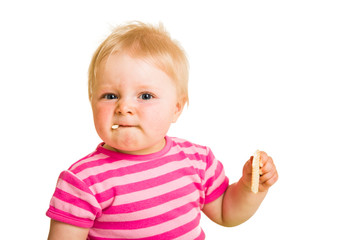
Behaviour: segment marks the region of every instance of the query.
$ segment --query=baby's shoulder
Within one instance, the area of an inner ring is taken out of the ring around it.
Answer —
[[[201,149],[205,149],[209,147],[207,147],[193,142],[182,138],[174,137],[170,137],[174,144],[182,147],[192,147]]]
[[[103,165],[104,163],[109,161],[109,156],[105,154],[100,151],[98,151],[98,147],[96,150],[78,160],[70,166],[68,170],[74,172],[74,173],[79,172],[80,172],[85,169],[92,168]]]
[[[208,155],[208,154],[210,150],[207,146],[202,145],[180,138],[175,137],[171,137],[173,148],[177,148],[186,153],[193,154]]]

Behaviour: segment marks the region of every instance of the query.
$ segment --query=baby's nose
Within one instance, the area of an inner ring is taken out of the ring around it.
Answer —
[[[126,99],[124,98],[119,100],[117,105],[116,112],[119,114],[124,114],[122,115],[129,114],[133,114],[134,112],[134,105],[130,99]]]

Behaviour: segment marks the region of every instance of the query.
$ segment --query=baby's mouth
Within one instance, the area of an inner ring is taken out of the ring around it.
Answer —
[[[113,124],[111,128],[114,130],[118,129],[119,128],[125,128],[136,127],[132,125],[124,125],[114,124],[114,126]]]

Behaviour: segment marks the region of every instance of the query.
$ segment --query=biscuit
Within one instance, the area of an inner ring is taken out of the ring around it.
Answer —
[[[251,190],[253,193],[257,193],[259,188],[259,184],[260,170],[260,152],[258,149],[254,154],[252,164],[252,171],[251,186]]]

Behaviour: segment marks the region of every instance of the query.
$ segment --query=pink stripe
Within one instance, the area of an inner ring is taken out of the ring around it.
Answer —
[[[167,155],[178,154],[180,150],[182,152],[183,152],[187,154],[193,154],[197,153],[201,155],[207,155],[207,147],[191,143],[183,139],[172,137],[172,147],[168,153],[167,154]]]
[[[70,194],[75,198],[79,200],[81,200],[87,203],[93,207],[97,209],[101,209],[101,207],[97,201],[94,195],[83,191],[59,179],[59,183],[53,196],[57,196],[58,198],[69,202],[69,200],[63,199],[67,196],[62,193]],[[59,195],[64,195],[62,196]],[[70,196],[69,194],[68,197]]]
[[[207,157],[207,168],[204,170],[208,171],[211,166],[213,166],[213,163],[218,161],[216,159],[215,157],[212,152],[212,151],[209,150]]]
[[[141,219],[142,220],[128,221],[121,221],[119,218],[119,221],[115,222],[100,222],[96,221],[94,224],[94,228],[109,229],[118,230],[127,229],[125,230],[133,229],[146,228],[160,224],[165,222],[170,221],[176,218],[180,215],[186,214],[187,213],[192,209],[196,208],[198,206],[197,202],[189,202],[189,203],[162,214],[153,217]]]
[[[91,212],[81,208],[75,207],[70,203],[63,201],[55,197],[53,197],[50,203],[50,207],[51,206],[58,210],[69,213],[70,214],[73,216],[83,219],[87,219],[94,220],[95,218],[94,213]]]
[[[175,141],[173,142],[177,144],[173,144],[176,145],[177,145],[183,148],[193,148],[206,149],[206,147],[186,141],[182,142],[178,141],[179,142],[175,142]]]
[[[196,240],[203,240],[205,239],[205,235],[203,231],[200,227],[196,228],[195,228],[187,233],[178,237],[172,240],[189,240],[187,239]]]
[[[57,188],[53,196],[61,200],[79,208],[86,210],[90,212],[94,215],[102,210],[98,208],[93,206],[87,201],[85,201],[77,197],[58,188]]]
[[[184,161],[169,162],[169,163],[153,169],[151,170],[143,171],[110,178],[102,182],[92,185],[91,188],[94,192],[100,193],[119,185],[125,186],[126,185],[140,183],[144,181],[153,180],[157,178],[160,185],[168,183],[168,180],[164,177],[160,177],[165,173],[170,172],[174,172],[183,168],[182,172],[183,176],[179,176],[180,179],[186,177],[189,179],[199,182],[200,179],[197,173],[197,169],[192,168],[190,167],[186,169],[183,167],[188,165],[185,159]],[[160,180],[162,181],[160,184]]]
[[[93,221],[89,219],[87,219],[79,218],[68,213],[55,208],[52,206],[50,206],[46,214],[46,215],[52,219],[62,222],[77,226],[81,227],[88,228],[92,227],[93,223]]]
[[[153,197],[153,198],[130,203],[116,206],[113,206],[105,211],[107,215],[108,214],[129,213],[139,211],[157,206],[165,203],[172,200],[180,198],[193,192],[198,190],[201,186],[200,184],[190,184],[181,188],[162,195]]]
[[[205,234],[202,230],[201,233],[197,238],[194,238],[194,240],[205,240]]]
[[[171,239],[177,237],[179,237],[185,234],[193,229],[197,227],[199,227],[200,219],[201,216],[199,212],[196,217],[191,221],[170,231],[164,233],[157,236],[150,238],[153,239]],[[147,239],[145,240],[150,240],[151,239]],[[142,239],[144,240],[146,239]]]
[[[112,214],[108,214],[108,209],[104,210],[104,211],[101,216],[101,221],[108,222],[112,222],[119,221],[119,219],[122,221],[132,221],[139,220],[145,218],[150,218],[165,213],[171,209],[179,207],[183,205],[184,203],[189,202],[197,202],[197,207],[201,206],[201,201],[200,203],[199,195],[197,191],[196,191],[186,195],[185,195],[181,197],[156,206],[135,212],[135,214],[131,212],[132,213],[126,213],[118,214],[120,213]],[[111,210],[111,206],[109,209]]]
[[[72,165],[70,165],[72,166],[68,169],[75,173],[81,172],[83,169],[94,166],[97,166],[107,162],[104,162],[104,159],[106,159],[108,163],[109,163],[116,160],[109,159],[109,156],[106,155],[102,153],[93,152],[95,153],[90,154],[90,158],[88,154],[88,156],[81,159]]]
[[[185,215],[180,216],[171,221],[160,224],[152,227],[134,230],[113,230],[97,229],[95,228],[90,230],[91,239],[96,239],[107,240],[112,239],[123,240],[127,239],[150,240],[169,239],[173,239],[181,236],[200,226],[199,225],[201,215],[199,212],[195,215],[193,213],[197,211],[193,209]],[[95,237],[100,235],[104,237]],[[177,226],[174,230],[174,225]],[[195,239],[199,236],[195,236],[194,239]],[[173,230],[167,230],[171,228]]]
[[[229,181],[227,177],[226,177],[224,181],[223,181],[221,185],[208,195],[207,196],[204,203],[205,204],[209,203],[215,200],[221,196],[225,191],[227,188],[229,184]]]
[[[112,205],[116,206],[117,205],[129,203],[136,201],[148,199],[151,199],[152,197],[162,195],[174,190],[178,189],[190,184],[194,183],[201,184],[201,180],[197,175],[194,175],[190,176],[185,176],[177,179],[173,181],[162,184],[153,188],[144,189],[143,191],[138,191],[125,194],[119,197],[112,201]]]
[[[207,160],[205,155],[203,155],[195,153],[196,154],[191,153],[187,153],[186,156],[188,159],[193,161],[196,162],[200,163],[202,167],[203,165],[203,168],[206,164],[206,160]]]
[[[135,161],[121,160],[117,160],[114,162],[110,163],[105,159],[102,161],[98,161],[96,165],[95,164],[91,166],[86,166],[86,168],[76,173],[77,176],[82,179],[86,179],[90,176],[93,176],[95,172],[95,175],[110,171],[117,169],[125,169],[134,165],[138,164],[140,164]]]
[[[101,193],[95,195],[96,198],[99,203],[101,203],[107,200],[112,198],[115,195],[120,195],[138,191],[140,191],[158,186],[177,179],[184,176],[191,176],[193,173],[194,169],[190,167],[186,168],[185,168],[174,171],[158,177],[146,180],[125,185],[113,187]]]
[[[69,171],[65,171],[61,173],[59,177],[59,178],[61,182],[61,179],[70,184],[73,186],[75,186],[82,191],[87,193],[92,194],[91,190],[86,186],[84,182],[83,182],[79,179],[78,179],[76,175],[75,175]],[[62,183],[60,182],[59,182],[58,185]]]
[[[156,168],[166,164],[170,162],[178,161],[182,161],[184,159],[178,156],[168,156],[163,158],[156,161],[142,162],[138,164],[135,164],[131,166],[127,166],[125,167],[112,169],[108,171],[100,173],[94,176],[89,176],[88,178],[84,179],[84,181],[88,186],[92,186],[94,184],[102,182],[107,179],[109,178],[118,177],[130,174],[135,173],[143,172],[147,170],[152,170]]]
[[[209,169],[205,177],[206,177],[206,179],[205,186],[207,187],[213,185],[213,182],[218,178],[221,173],[222,169],[223,171],[223,166],[220,164],[213,164]]]
[[[216,162],[219,164],[215,165],[215,163],[213,168],[216,167],[216,169],[212,169],[213,175],[207,180],[205,184],[206,192],[207,195],[211,193],[213,191],[224,181],[225,177],[222,164],[220,162]]]

